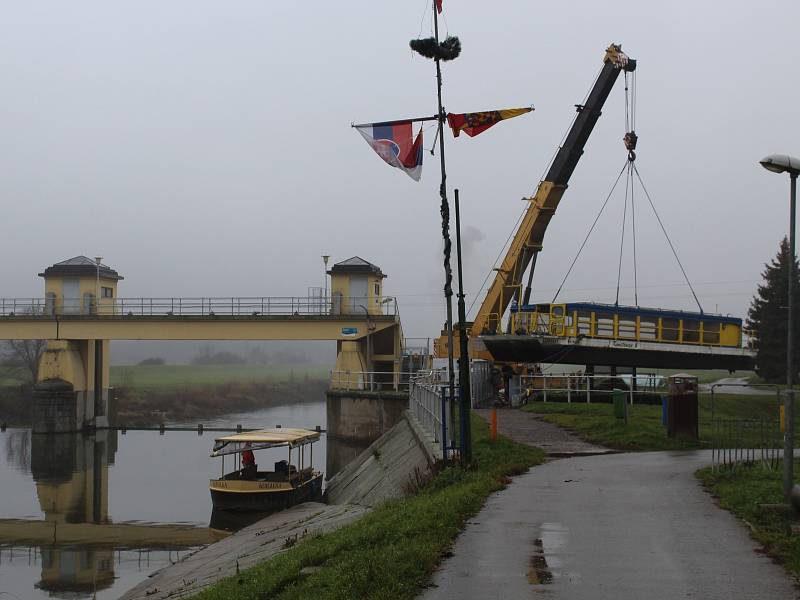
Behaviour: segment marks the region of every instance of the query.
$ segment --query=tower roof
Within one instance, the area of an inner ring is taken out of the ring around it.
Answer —
[[[382,278],[386,277],[379,267],[357,256],[355,256],[335,264],[327,273],[331,275],[338,274],[347,274],[370,273]]]
[[[46,268],[43,273],[39,273],[40,277],[62,276],[73,277],[97,276],[98,270],[97,265],[94,259],[81,255],[54,264]],[[99,274],[100,278],[105,279],[122,280],[123,278],[117,271],[101,263],[99,270]]]

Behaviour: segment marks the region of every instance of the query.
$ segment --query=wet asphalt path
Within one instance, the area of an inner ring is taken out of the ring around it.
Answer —
[[[494,495],[458,538],[451,556],[434,576],[434,585],[420,596],[423,600],[552,598],[560,600],[753,599],[785,600],[800,597],[785,571],[761,553],[742,522],[718,507],[693,476],[695,470],[710,463],[709,451],[621,454],[560,459],[544,464],[515,479],[507,489]]]

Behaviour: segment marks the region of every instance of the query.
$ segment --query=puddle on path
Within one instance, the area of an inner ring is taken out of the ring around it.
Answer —
[[[577,573],[563,573],[561,558],[567,548],[568,534],[568,529],[560,523],[542,523],[540,530],[540,537],[533,540],[534,550],[530,558],[527,574],[528,583],[535,586],[552,584],[557,579],[563,579],[574,582],[578,577]]]
[[[538,538],[534,541],[535,553],[531,556],[527,573],[528,582],[532,585],[550,584],[553,580],[553,575],[548,565],[544,554],[542,540]]]

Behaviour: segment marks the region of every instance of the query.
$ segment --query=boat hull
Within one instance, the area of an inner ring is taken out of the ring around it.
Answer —
[[[480,337],[495,360],[507,362],[538,362],[651,368],[694,369],[752,370],[754,366],[754,352],[745,348],[698,346],[640,342],[634,341],[566,338],[520,335],[496,335]]]
[[[298,486],[290,489],[268,489],[242,490],[234,491],[230,490],[210,489],[213,507],[217,510],[236,511],[253,511],[272,512],[282,510],[303,502],[320,501],[322,497],[322,474],[319,473]]]

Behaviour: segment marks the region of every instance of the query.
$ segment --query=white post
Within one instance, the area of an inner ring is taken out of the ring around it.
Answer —
[[[547,400],[547,375],[543,374],[542,373],[543,387],[543,400],[546,404]]]
[[[587,373],[586,378],[586,403],[588,404],[591,402],[590,397],[590,390],[591,384],[590,377]]]
[[[571,402],[571,382],[572,376],[568,374],[567,379],[567,396],[568,404],[572,403]]]

